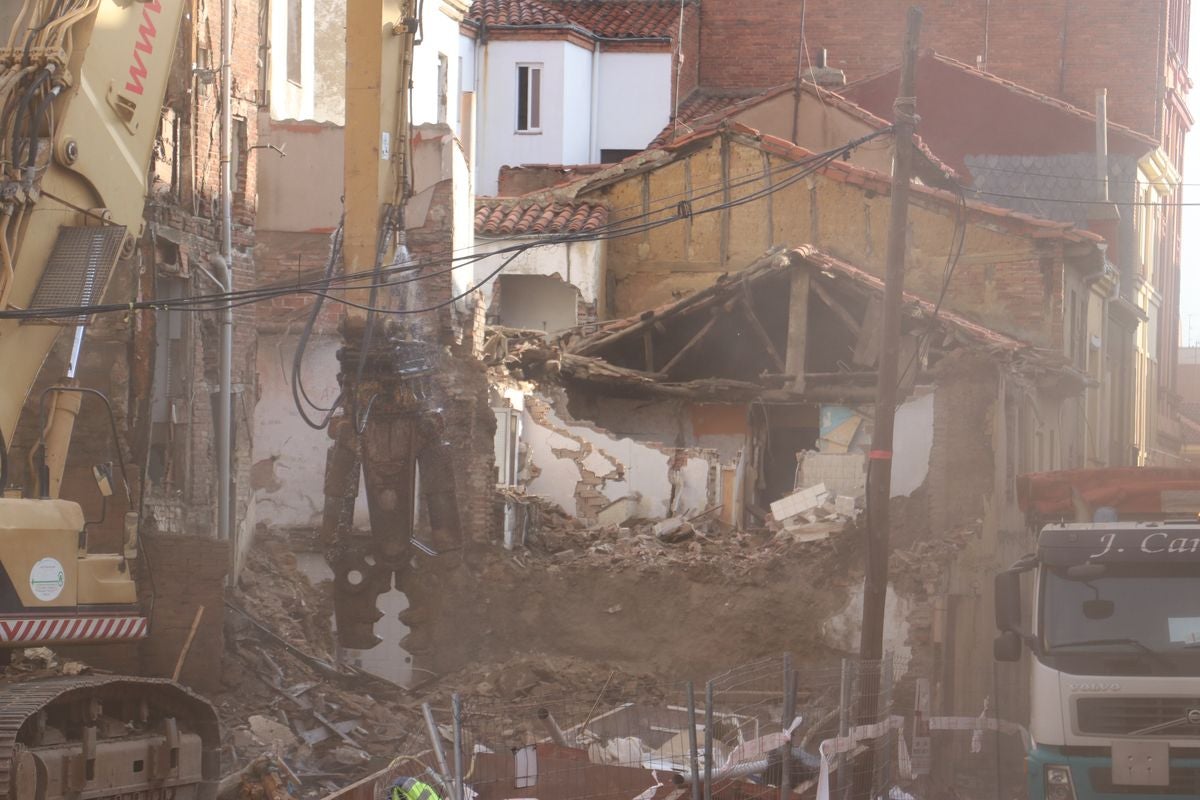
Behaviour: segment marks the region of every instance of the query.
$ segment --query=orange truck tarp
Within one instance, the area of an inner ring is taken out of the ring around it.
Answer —
[[[1076,497],[1092,510],[1105,506],[1115,508],[1121,519],[1158,518],[1166,516],[1188,516],[1200,513],[1200,468],[1125,467],[1119,468],[1084,469],[1025,474],[1017,477],[1017,491],[1019,507],[1031,520],[1074,519],[1076,511]]]

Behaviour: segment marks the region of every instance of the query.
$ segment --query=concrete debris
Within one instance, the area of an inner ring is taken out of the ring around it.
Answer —
[[[770,510],[776,520],[782,522],[816,508],[826,501],[829,495],[824,482],[795,492],[770,504]]]
[[[655,524],[652,529],[655,536],[659,541],[670,543],[678,543],[691,538],[695,535],[695,531],[687,520],[682,517],[671,517]]]
[[[298,744],[297,738],[288,726],[261,715],[252,715],[248,720],[250,732],[257,740],[279,751]]]
[[[358,766],[369,763],[371,759],[370,754],[363,750],[344,745],[336,748],[333,752],[334,759],[339,763],[348,766]]]
[[[596,523],[602,526],[615,525],[621,525],[636,515],[641,497],[635,495],[620,498],[601,509],[596,515]]]
[[[27,677],[31,679],[49,675],[62,676],[74,676],[87,673],[91,670],[86,664],[63,657],[46,647],[38,647],[14,651],[11,661],[4,670],[4,679],[9,680],[19,680]]]

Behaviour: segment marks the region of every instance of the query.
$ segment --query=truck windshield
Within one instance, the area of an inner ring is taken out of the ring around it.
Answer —
[[[1200,564],[1155,564],[1108,565],[1101,574],[1082,579],[1070,575],[1067,568],[1051,567],[1044,570],[1041,603],[1041,637],[1047,654],[1053,656],[1106,653],[1145,659],[1148,653],[1172,655],[1171,661],[1190,664],[1200,653]]]

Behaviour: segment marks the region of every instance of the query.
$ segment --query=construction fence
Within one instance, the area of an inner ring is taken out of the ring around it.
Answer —
[[[451,708],[425,708],[425,730],[413,731],[389,768],[330,797],[339,800],[374,800],[387,796],[387,787],[398,778],[411,777],[427,783],[445,800],[761,800],[780,798],[916,800],[919,778],[928,774],[933,736],[956,737],[975,751],[982,735],[996,736],[997,725],[985,719],[931,718],[921,715],[921,683],[904,679],[908,664],[893,655],[876,662],[846,660],[832,666],[798,666],[786,655],[749,663],[698,685],[687,682],[634,702],[606,703],[603,689],[596,697],[531,697],[519,703],[504,703],[456,695]]]

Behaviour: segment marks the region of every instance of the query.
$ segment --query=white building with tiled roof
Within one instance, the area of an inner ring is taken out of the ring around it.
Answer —
[[[578,164],[616,161],[645,148],[672,118],[674,98],[691,90],[687,55],[698,33],[698,4],[673,0],[475,0],[461,29],[474,40],[469,73],[464,65],[464,77],[473,74],[477,138],[473,144],[476,191],[483,196],[497,193],[499,168],[527,164]]]

